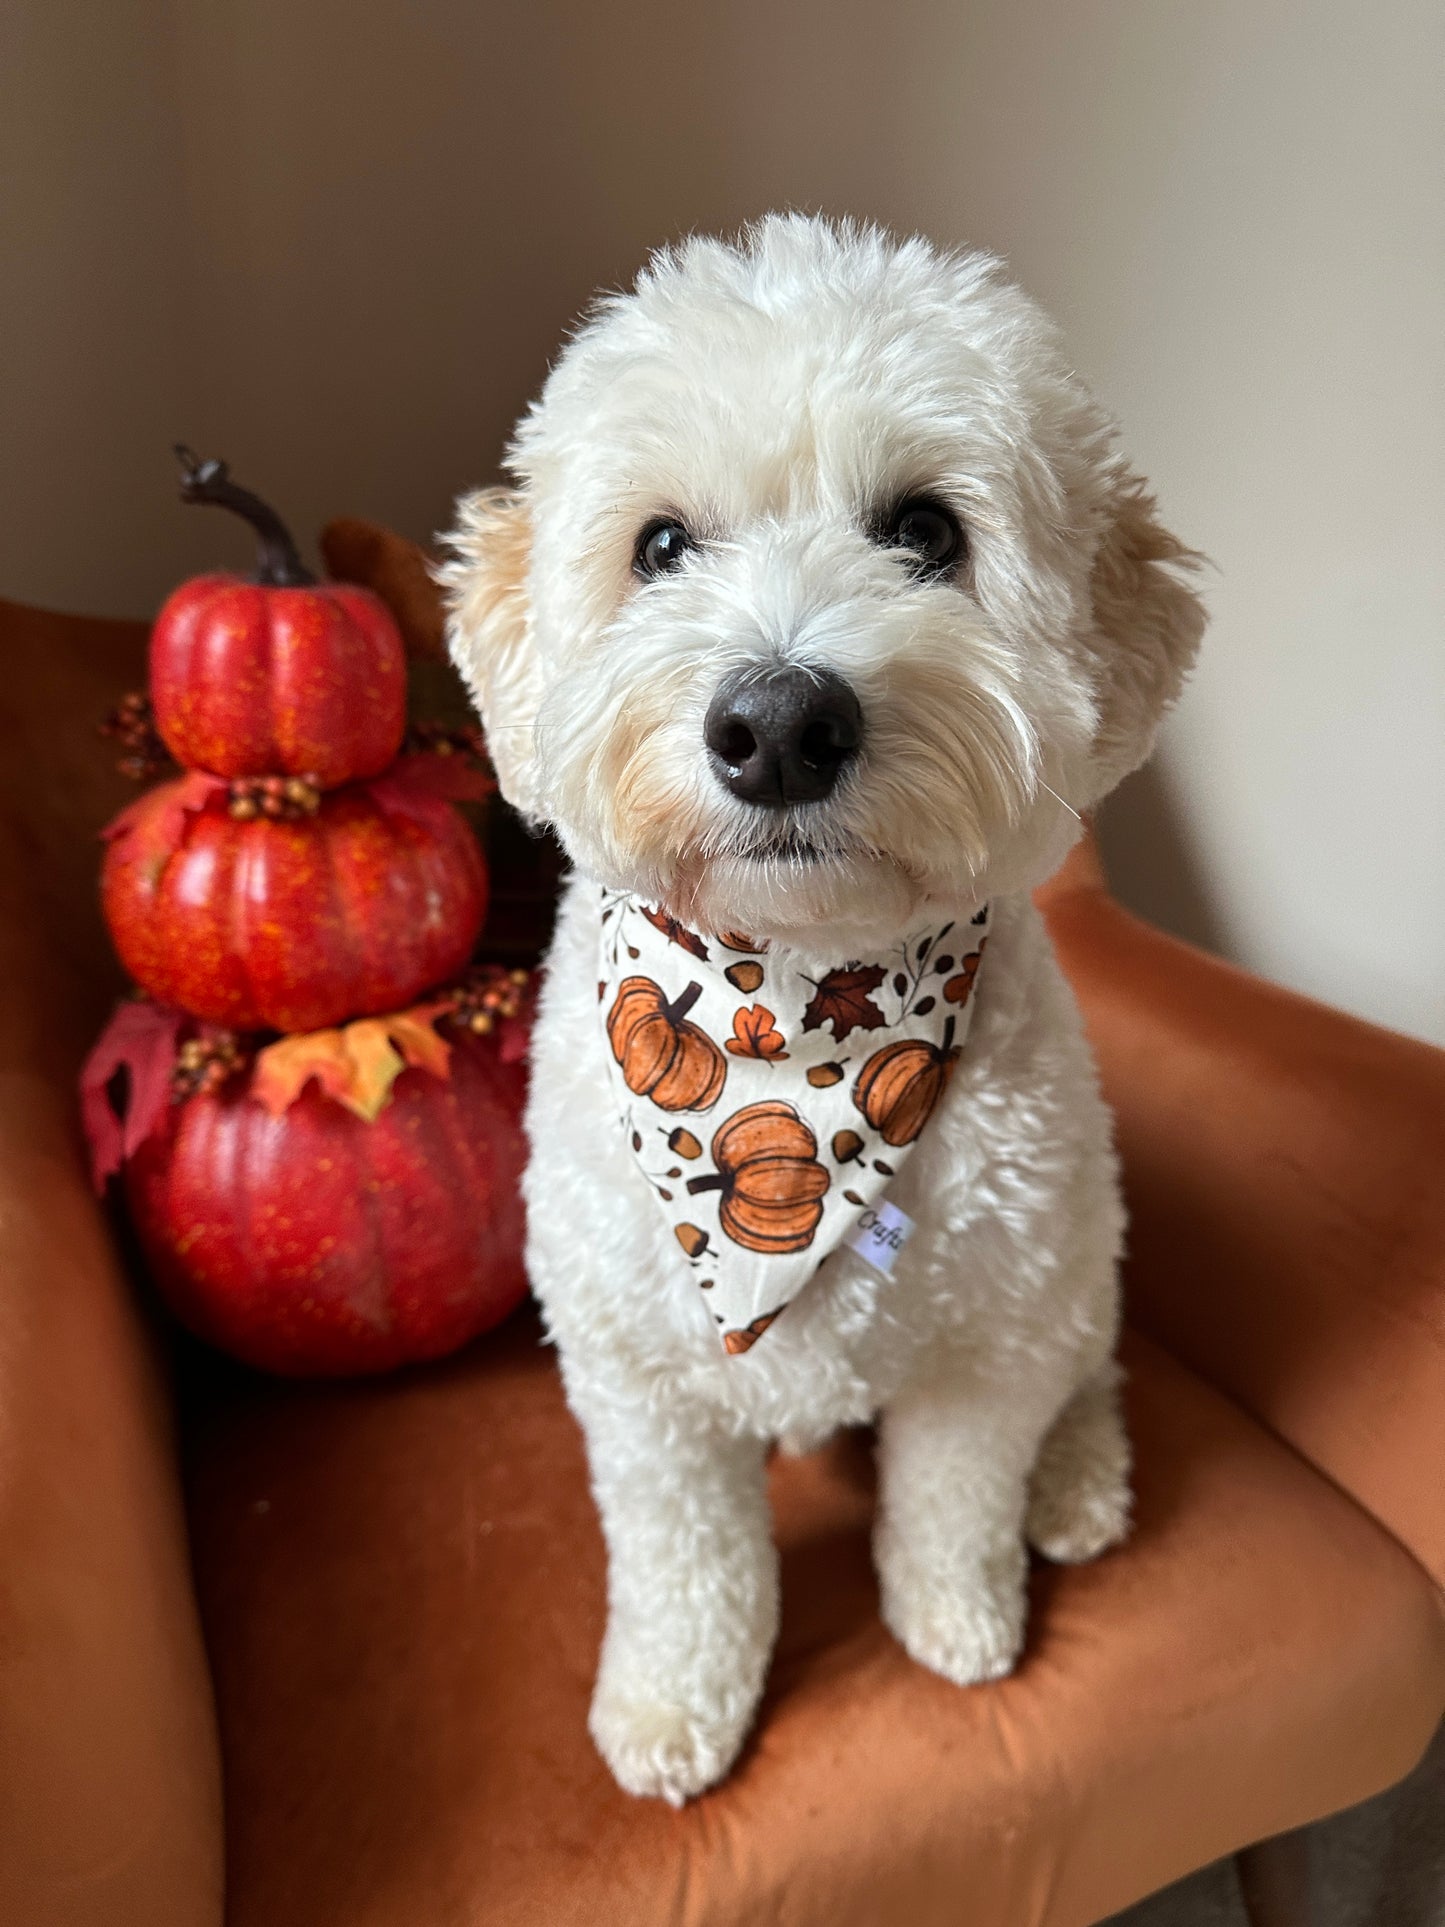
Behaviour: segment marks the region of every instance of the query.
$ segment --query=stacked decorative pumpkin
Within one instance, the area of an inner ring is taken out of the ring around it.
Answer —
[[[252,1363],[287,1373],[375,1370],[448,1351],[505,1315],[523,1294],[521,1203],[524,986],[512,972],[466,969],[483,924],[488,886],[480,846],[455,802],[486,791],[481,771],[443,739],[406,754],[406,660],[390,610],[366,589],[312,579],[276,514],[215,464],[182,452],[184,500],[232,508],[257,528],[261,558],[255,578],[211,574],[182,585],[163,607],[151,637],[150,693],[155,731],[182,773],[150,790],[108,827],[101,900],[119,955],[144,996],[122,1006],[87,1064],[81,1090],[99,1183],[122,1166],[132,1217],[159,1288],[193,1330]]]

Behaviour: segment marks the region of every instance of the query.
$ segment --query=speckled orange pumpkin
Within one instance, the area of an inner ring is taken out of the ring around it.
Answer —
[[[206,1340],[262,1369],[291,1375],[341,1375],[382,1371],[452,1351],[511,1312],[526,1292],[520,1179],[526,1156],[521,1121],[526,1066],[506,1060],[495,1036],[454,1035],[447,1079],[409,1068],[397,1078],[390,1101],[373,1122],[365,1123],[311,1085],[279,1116],[261,1106],[244,1082],[171,1104],[164,1128],[146,1140],[125,1167],[131,1214],[156,1284],[182,1321]]]
[[[898,1147],[915,1141],[942,1096],[961,1051],[953,1045],[954,1019],[950,1017],[938,1047],[924,1040],[901,1040],[883,1047],[866,1061],[854,1087],[854,1104],[887,1144]]]
[[[154,788],[131,807],[107,850],[102,877],[103,908],[121,961],[135,981],[155,999],[231,1029],[302,1031],[327,1027],[356,1016],[399,1008],[464,967],[480,930],[486,904],[486,873],[477,840],[455,807],[437,797],[415,801],[405,813],[389,811],[364,785],[325,795],[316,813],[296,820],[236,819],[222,790],[194,811],[177,811],[175,797],[188,778]]]
[[[719,1098],[727,1075],[726,1059],[714,1040],[686,1015],[702,992],[694,981],[670,1004],[659,984],[645,976],[633,976],[622,981],[607,1020],[608,1040],[630,1091],[648,1097],[661,1110],[671,1112],[707,1111]]]
[[[229,777],[259,774],[308,776],[323,789],[379,773],[397,756],[405,726],[406,668],[403,641],[387,605],[365,588],[317,581],[302,564],[288,531],[267,504],[232,482],[223,462],[202,462],[182,450],[184,500],[229,508],[249,521],[259,534],[259,565],[252,580],[218,572],[185,582],[169,597],[155,623],[150,646],[150,687],[157,729],[179,763]]]

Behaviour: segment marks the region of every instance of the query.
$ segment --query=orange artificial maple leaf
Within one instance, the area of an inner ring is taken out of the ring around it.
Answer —
[[[450,1047],[432,1028],[434,1020],[452,1006],[444,999],[383,1016],[359,1020],[343,1027],[284,1037],[257,1055],[250,1093],[274,1116],[286,1111],[314,1077],[322,1092],[367,1122],[373,1122],[389,1101],[396,1078],[406,1068],[420,1068],[445,1079],[449,1074]]]
[[[748,1007],[741,1007],[736,1011],[733,1022],[734,1036],[726,1040],[726,1049],[734,1055],[776,1061],[787,1058],[784,1035],[776,1028],[774,1013],[761,1003]]]

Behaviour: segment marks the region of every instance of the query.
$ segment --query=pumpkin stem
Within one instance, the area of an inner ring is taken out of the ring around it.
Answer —
[[[726,1180],[722,1175],[714,1173],[688,1180],[686,1187],[689,1193],[693,1195],[714,1190],[723,1190],[726,1185]]]
[[[702,992],[701,983],[691,981],[674,1002],[664,1006],[664,1012],[669,1022],[675,1025],[680,1024],[696,1003]]]
[[[956,1018],[954,1014],[950,1014],[947,1019],[939,1050],[940,1057],[947,1056],[952,1047],[956,1023]]]
[[[222,506],[238,514],[254,528],[259,539],[258,566],[253,581],[266,587],[303,587],[313,584],[317,577],[303,564],[292,536],[275,511],[258,496],[234,483],[224,460],[202,460],[186,445],[177,443],[174,449],[181,466],[180,496],[185,503]]]

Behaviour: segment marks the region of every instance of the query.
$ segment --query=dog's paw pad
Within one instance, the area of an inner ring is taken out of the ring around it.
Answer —
[[[747,1726],[734,1719],[702,1717],[677,1704],[628,1698],[598,1689],[588,1721],[593,1740],[621,1788],[636,1796],[661,1798],[677,1808],[724,1777],[735,1758]]]

